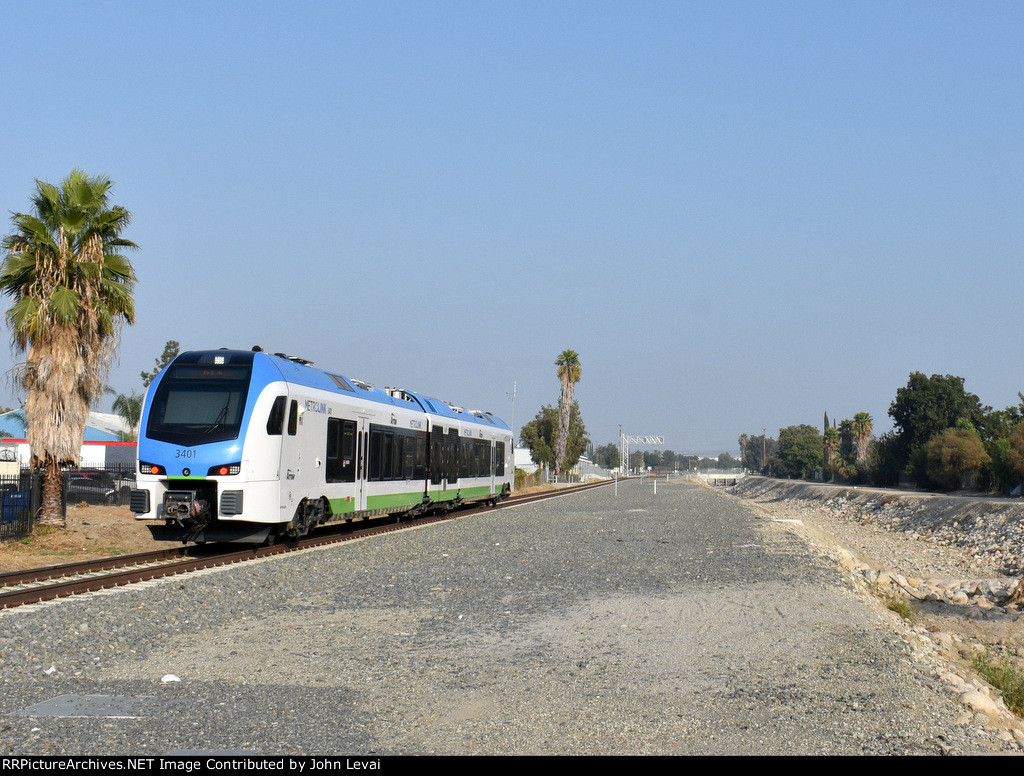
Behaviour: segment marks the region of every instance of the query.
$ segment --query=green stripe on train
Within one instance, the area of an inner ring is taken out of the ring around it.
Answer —
[[[351,513],[355,512],[355,502],[350,499],[330,499],[329,502],[332,515]]]
[[[391,509],[416,506],[422,503],[423,497],[422,492],[409,493],[386,494],[367,497],[366,510],[372,510]],[[440,502],[453,500],[458,496],[467,499],[479,498],[493,495],[493,490],[489,485],[458,490],[428,491],[428,497],[434,502]],[[355,502],[347,499],[330,499],[332,515],[343,514],[355,511]]]

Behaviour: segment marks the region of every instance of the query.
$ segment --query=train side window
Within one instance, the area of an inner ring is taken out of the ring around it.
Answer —
[[[278,396],[275,399],[270,412],[266,428],[269,435],[281,435],[283,430],[286,396]]]
[[[414,478],[414,471],[415,465],[414,461],[415,455],[415,449],[417,442],[416,434],[412,434],[407,434],[404,442],[403,469],[404,479],[411,480]]]
[[[327,469],[327,481],[331,481],[331,468],[332,462],[337,461],[340,456],[340,436],[341,424],[340,420],[333,418],[329,418],[327,425],[327,442],[326,447]]]
[[[375,427],[371,427],[369,438],[369,456],[368,479],[374,481],[379,481],[381,478],[381,455],[383,443],[383,435],[381,431]]]
[[[298,410],[298,404],[297,400],[292,400],[290,403],[290,409],[288,421],[288,435],[294,436],[297,432]]]
[[[400,432],[396,432],[394,438],[394,443],[392,451],[392,466],[391,471],[393,480],[399,480],[403,479],[403,464],[406,439],[404,435]]]
[[[427,467],[428,463],[427,452],[428,447],[427,442],[427,433],[421,432],[416,435],[415,456],[413,479],[419,480],[423,480],[427,478]]]
[[[435,425],[430,431],[428,467],[432,484],[440,484],[443,477],[442,455],[443,447],[443,429]]]
[[[388,430],[382,433],[382,447],[380,459],[381,460],[380,469],[380,480],[388,480],[392,479],[392,461],[394,437]]]
[[[354,482],[356,478],[356,445],[357,425],[355,421],[345,420],[343,424],[341,446],[341,462],[343,475],[342,480],[348,482]]]
[[[446,446],[447,450],[447,462],[446,471],[449,482],[453,483],[459,478],[460,462],[459,430],[457,428],[449,429]]]
[[[494,475],[500,477],[504,475],[505,461],[505,443],[500,441],[495,443],[494,471]]]

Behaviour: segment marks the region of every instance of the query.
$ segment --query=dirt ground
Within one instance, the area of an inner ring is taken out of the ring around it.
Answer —
[[[90,506],[84,505],[67,507],[67,530],[40,527],[29,537],[11,542],[0,543],[0,573],[153,550],[168,547],[180,546],[175,542],[158,542],[153,540],[147,527],[148,521],[137,521],[127,507]]]

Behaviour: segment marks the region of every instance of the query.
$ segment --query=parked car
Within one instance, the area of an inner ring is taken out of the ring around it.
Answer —
[[[103,470],[71,470],[65,474],[66,489],[66,500],[69,505],[83,502],[90,504],[112,505],[116,503],[118,498],[118,489],[113,477]]]

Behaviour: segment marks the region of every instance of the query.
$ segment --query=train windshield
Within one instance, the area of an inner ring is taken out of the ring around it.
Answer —
[[[187,446],[237,439],[240,432],[251,373],[251,364],[224,365],[173,364],[161,381],[153,400],[146,431],[147,436],[152,439]]]

